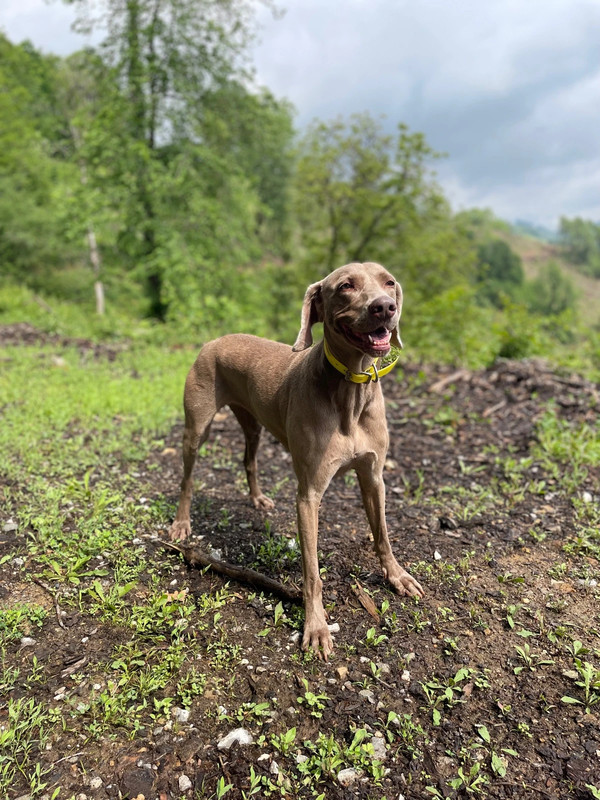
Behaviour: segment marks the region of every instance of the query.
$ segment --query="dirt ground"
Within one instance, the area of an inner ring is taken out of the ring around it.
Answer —
[[[555,374],[538,362],[504,362],[478,372],[409,364],[384,380],[391,443],[385,471],[388,522],[397,559],[424,585],[425,598],[418,602],[393,595],[381,577],[355,481],[338,479],[328,490],[321,508],[319,545],[325,596],[336,649],[328,664],[300,654],[297,609],[284,603],[285,618],[273,619],[277,598],[261,598],[245,585],[229,584],[218,622],[229,657],[220,674],[211,627],[188,631],[196,643],[198,663],[211,665],[206,690],[192,704],[188,718],[150,721],[134,732],[118,727],[91,737],[84,715],[69,718],[64,730],[56,730],[38,760],[49,772],[45,793],[60,785],[60,798],[140,798],[219,797],[219,784],[230,798],[250,797],[252,772],[265,779],[255,797],[395,798],[462,797],[577,799],[600,797],[600,703],[564,703],[564,695],[583,700],[583,689],[576,684],[575,654],[600,669],[599,565],[594,551],[582,545],[577,502],[598,505],[600,469],[587,467],[576,487],[564,488],[568,464],[552,471],[538,455],[539,427],[551,401],[559,418],[577,425],[595,426],[600,398],[598,387],[576,376]],[[216,417],[207,451],[198,462],[192,520],[195,541],[226,559],[301,586],[301,570],[295,547],[295,485],[289,456],[267,435],[258,454],[264,490],[274,490],[275,510],[265,516],[248,503],[241,466],[242,434],[227,409]],[[4,660],[27,672],[36,658],[46,680],[13,689],[14,696],[34,696],[54,708],[66,698],[86,700],[119,643],[125,643],[132,632],[94,618],[76,607],[68,607],[64,627],[59,627],[48,591],[27,579],[27,563],[14,563],[10,533],[0,534],[0,557],[2,602],[39,602],[50,611],[32,646],[10,645]],[[160,545],[168,520],[136,534],[145,560],[159,566],[161,579],[171,594],[186,589],[197,604],[227,586],[222,577],[190,568]],[[152,499],[175,504],[180,481],[181,425],[177,425],[145,464],[122,463],[122,471],[135,474]],[[347,775],[327,761],[324,744],[314,749],[322,733],[349,749],[357,728],[385,744],[379,774],[346,756]],[[230,730],[242,727],[252,733],[253,743],[220,750],[217,745]],[[284,753],[271,738],[295,727],[295,743]],[[264,540],[280,541],[289,539],[289,558],[281,547],[268,558]],[[28,784],[18,776],[8,798],[29,796]],[[6,703],[0,696],[0,725],[6,724]],[[251,709],[268,703],[264,718]]]

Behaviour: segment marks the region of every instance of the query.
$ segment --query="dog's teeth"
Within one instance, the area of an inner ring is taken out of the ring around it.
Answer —
[[[374,339],[372,335],[368,335],[369,342],[372,344],[374,344]]]

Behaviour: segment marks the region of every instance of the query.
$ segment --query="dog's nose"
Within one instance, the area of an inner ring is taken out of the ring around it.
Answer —
[[[388,296],[385,295],[378,298],[371,303],[369,307],[369,314],[379,320],[384,321],[393,316],[397,309],[395,301]]]

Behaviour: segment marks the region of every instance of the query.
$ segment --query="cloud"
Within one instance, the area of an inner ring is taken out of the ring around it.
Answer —
[[[440,181],[456,205],[487,205],[506,218],[524,217],[548,225],[562,215],[600,218],[597,132],[600,128],[600,68],[597,45],[600,40],[600,3],[596,0],[342,0],[278,0],[286,11],[278,20],[263,6],[258,6],[262,40],[254,50],[258,83],[269,87],[277,96],[289,98],[297,109],[297,125],[302,128],[315,118],[324,119],[365,111],[384,116],[391,131],[399,120],[425,133],[431,146],[449,155],[438,167]],[[0,23],[14,42],[28,38],[45,51],[66,54],[84,45],[88,40],[69,31],[75,9],[56,0],[1,0]]]
[[[424,133],[435,148],[448,154],[448,162],[439,169],[441,182],[455,202],[487,204],[509,218],[529,216],[533,221],[554,222],[562,214],[597,213],[597,204],[590,195],[586,175],[594,170],[600,115],[600,73],[597,54],[600,37],[600,5],[590,0],[553,0],[524,3],[520,0],[460,0],[450,3],[445,0],[380,0],[335,2],[300,0],[291,5],[282,21],[266,22],[262,45],[257,50],[258,77],[280,95],[290,98],[298,110],[298,124],[304,126],[315,116],[324,119],[363,110],[386,115],[390,129],[399,120]]]

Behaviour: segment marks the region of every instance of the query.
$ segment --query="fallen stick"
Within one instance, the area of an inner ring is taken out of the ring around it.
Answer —
[[[432,384],[429,388],[429,392],[441,393],[449,384],[463,380],[467,380],[470,376],[469,370],[462,368],[458,370]]]
[[[66,626],[62,620],[62,612],[60,608],[59,601],[59,597],[58,593],[55,594],[50,587],[49,587],[39,579],[33,576],[32,581],[39,586],[51,596],[54,602],[55,609],[58,625],[64,630]]]
[[[256,589],[274,594],[289,602],[302,603],[302,592],[294,586],[289,587],[254,570],[212,558],[198,547],[189,547],[177,545],[163,540],[159,540],[160,544],[169,549],[179,552],[189,566],[197,568],[208,568],[212,571],[243,584],[251,586]]]
[[[363,607],[377,622],[379,625],[381,622],[381,617],[376,605],[372,598],[368,595],[362,586],[358,582],[350,587]]]

